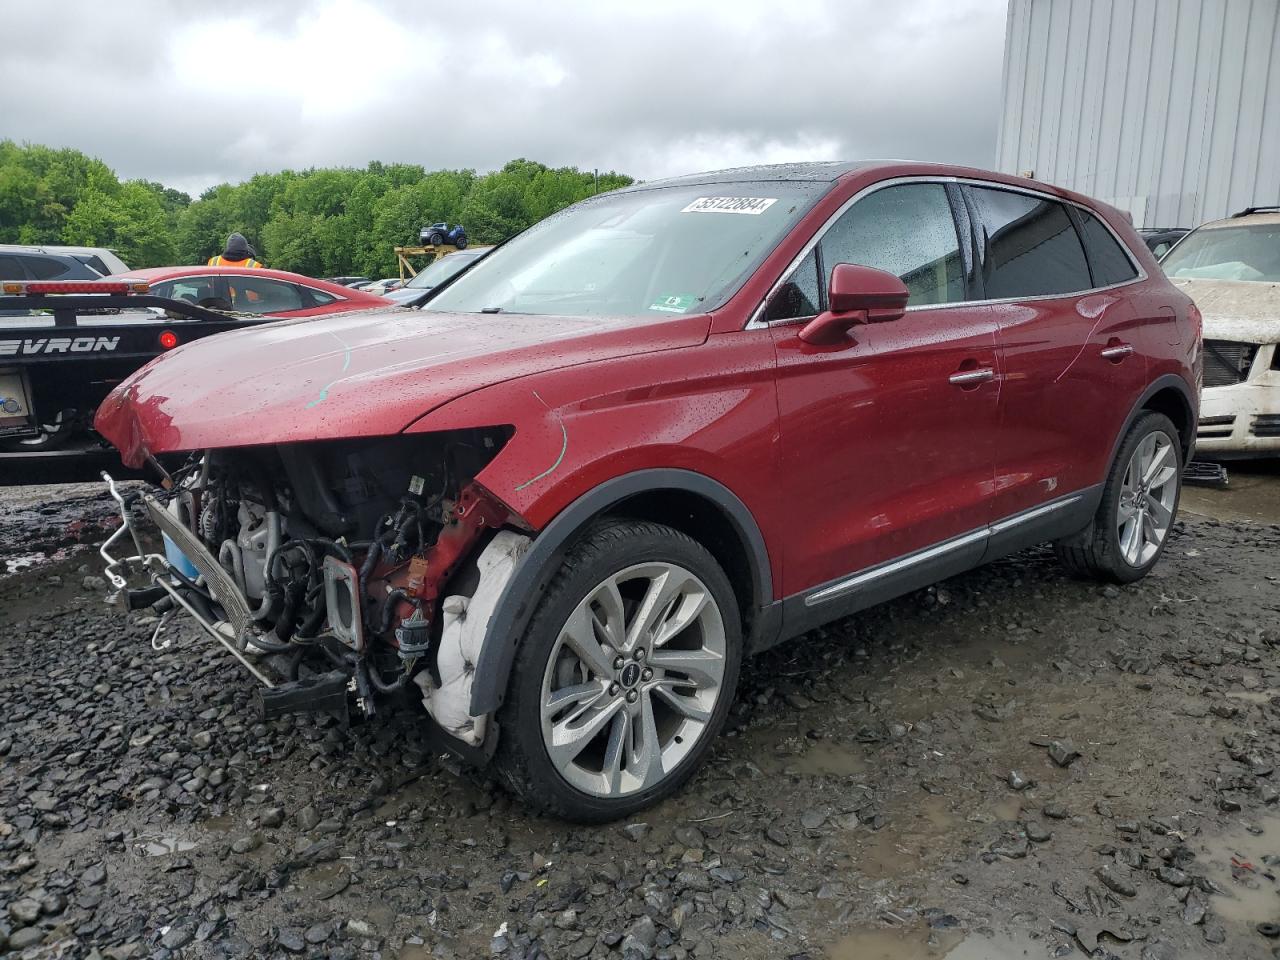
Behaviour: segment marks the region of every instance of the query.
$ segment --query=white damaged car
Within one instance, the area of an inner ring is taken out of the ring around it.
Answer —
[[[1196,452],[1210,459],[1280,455],[1280,313],[1280,207],[1252,207],[1228,219],[1206,223],[1188,234],[1160,262],[1167,275],[1193,299],[1203,315],[1204,379]]]

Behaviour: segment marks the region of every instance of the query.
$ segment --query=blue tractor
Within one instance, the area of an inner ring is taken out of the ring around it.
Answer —
[[[466,248],[468,242],[464,227],[460,224],[450,227],[446,222],[440,222],[423,227],[420,232],[420,240],[424,245],[439,246],[446,244],[451,244],[460,250]]]

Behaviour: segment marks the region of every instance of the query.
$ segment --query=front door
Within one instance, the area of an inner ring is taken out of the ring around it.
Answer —
[[[773,297],[763,313],[776,347],[780,427],[782,508],[794,517],[784,536],[784,593],[805,595],[809,608],[819,604],[812,594],[863,571],[897,561],[889,575],[916,562],[910,555],[952,540],[965,556],[980,556],[990,520],[1001,378],[997,365],[995,322],[988,311],[967,307],[969,255],[952,215],[959,196],[942,183],[923,182],[886,186],[864,196],[841,215]],[[869,265],[898,275],[911,291],[907,314],[898,321],[855,327],[849,342],[833,346],[809,346],[797,337],[806,319],[825,306],[825,281],[835,263]],[[826,617],[814,609],[815,623]]]

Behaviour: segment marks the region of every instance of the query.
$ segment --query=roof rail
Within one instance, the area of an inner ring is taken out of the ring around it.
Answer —
[[[1280,204],[1272,204],[1270,205],[1250,206],[1239,212],[1232,215],[1232,218],[1239,218],[1262,212],[1280,212]]]

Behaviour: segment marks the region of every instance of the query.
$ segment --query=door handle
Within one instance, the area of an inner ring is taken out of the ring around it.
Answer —
[[[973,385],[992,380],[995,376],[995,372],[990,366],[976,369],[957,372],[950,375],[949,380],[951,384],[963,386]]]
[[[1107,346],[1100,351],[1102,357],[1117,362],[1134,352],[1134,348],[1131,344],[1125,343],[1115,343]]]

